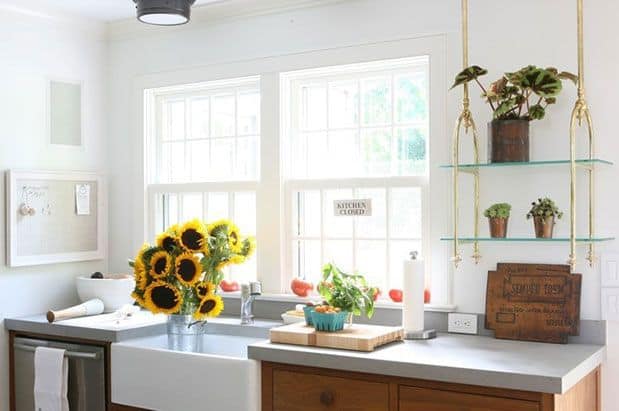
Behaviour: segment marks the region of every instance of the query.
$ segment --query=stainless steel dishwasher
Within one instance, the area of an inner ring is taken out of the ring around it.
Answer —
[[[105,355],[103,347],[47,340],[42,340],[16,337],[13,344],[15,389],[16,411],[34,411],[34,354],[37,347],[41,346],[66,350],[65,355],[69,361],[69,372],[68,395],[70,411],[105,411],[106,407],[105,376]]]

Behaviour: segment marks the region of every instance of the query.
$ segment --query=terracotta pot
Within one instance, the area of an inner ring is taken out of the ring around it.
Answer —
[[[548,217],[534,217],[534,222],[535,232],[536,238],[553,238],[553,232],[555,224],[555,216],[550,216]]]
[[[492,163],[513,162],[529,162],[529,121],[517,119],[519,120],[494,120],[488,124],[488,161]]]
[[[487,220],[489,220],[490,236],[492,238],[505,238],[507,234],[507,231],[509,218],[492,217]]]

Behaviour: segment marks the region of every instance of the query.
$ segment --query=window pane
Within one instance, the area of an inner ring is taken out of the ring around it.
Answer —
[[[164,143],[162,146],[162,161],[160,173],[160,177],[163,182],[180,182],[186,180],[185,148],[184,143],[180,142],[178,143]]]
[[[168,227],[175,224],[179,224],[178,201],[178,196],[175,194],[169,194],[167,204],[168,205],[167,209],[167,213],[166,226]]]
[[[417,121],[425,121],[428,117],[427,88],[428,90],[425,72],[396,76],[395,82],[396,86],[395,105],[396,103],[396,122],[401,123],[405,123]]]
[[[334,200],[344,200],[353,198],[351,189],[345,189],[341,190],[324,190],[324,232],[327,237],[336,238],[352,238],[353,217],[349,216],[335,216],[334,209]]]
[[[307,148],[308,168],[307,177],[321,177],[329,175],[329,159],[327,155],[328,151],[327,136],[325,133],[310,133],[305,135],[307,143]]]
[[[421,196],[421,190],[418,188],[394,188],[391,192],[391,235],[395,238],[399,238],[420,239],[422,235],[422,219]]]
[[[235,133],[235,95],[220,95],[212,98],[212,136],[233,136]]]
[[[203,209],[202,202],[203,198],[202,194],[183,194],[183,221],[191,220],[195,218],[202,219],[203,215]]]
[[[363,130],[361,134],[361,156],[363,164],[363,174],[369,176],[382,176],[391,174],[391,129],[373,129],[371,130]]]
[[[211,151],[210,174],[212,179],[226,180],[230,180],[232,175],[233,175],[235,142],[233,138],[220,138],[211,140]]]
[[[239,284],[248,283],[257,280],[257,267],[255,255],[251,257],[241,264],[237,265],[233,265],[228,268],[230,268],[229,273],[226,277],[232,280],[236,280]]]
[[[237,145],[235,169],[235,175],[240,179],[257,179],[258,175],[258,163],[257,165],[259,151],[258,144],[258,137],[254,136],[249,137],[242,137],[237,139]]]
[[[307,130],[320,130],[326,128],[326,120],[327,116],[326,109],[327,94],[325,85],[307,85],[300,88],[300,121],[302,129]]]
[[[260,94],[257,92],[245,92],[238,95],[238,122],[237,135],[250,135],[259,134],[260,130]]]
[[[292,250],[293,254],[292,256],[294,272],[293,271],[294,276],[313,282],[315,286],[321,280],[321,272],[320,241],[316,240],[299,240],[293,242]]]
[[[365,238],[386,238],[386,191],[384,188],[378,189],[362,189],[358,189],[357,192],[356,198],[361,199],[372,199],[372,216],[361,216],[355,217],[356,227],[356,233],[358,237]]]
[[[220,219],[229,218],[228,193],[209,193],[208,198],[207,221],[211,222]]]
[[[395,135],[394,154],[396,173],[398,175],[422,175],[426,173],[427,144],[426,133],[422,130],[418,128],[397,128]]]
[[[402,289],[403,283],[403,269],[404,261],[410,259],[410,253],[413,251],[423,252],[421,245],[421,241],[392,241],[390,244],[390,271],[388,287]]]
[[[377,125],[386,124],[391,122],[391,90],[390,77],[381,78],[367,79],[362,81],[362,117],[364,125]]]
[[[191,181],[197,181],[208,179],[209,173],[209,141],[194,141],[189,143],[189,147],[191,160]]]
[[[293,235],[300,237],[320,237],[321,225],[321,219],[320,212],[321,208],[319,191],[305,191],[303,192],[296,192],[294,196],[293,203],[294,210]]]
[[[243,236],[255,235],[256,231],[256,196],[254,192],[242,192],[234,194],[234,220],[241,232]]]
[[[205,138],[209,136],[209,98],[201,98],[199,99],[195,99],[191,101],[191,134],[189,137],[194,139]]]
[[[340,240],[330,240],[325,242],[325,259],[324,263],[330,262],[335,264],[342,270],[348,273],[353,273],[353,256],[352,241]]]
[[[358,86],[358,81],[346,81],[342,82],[333,82],[329,84],[329,128],[351,127],[358,124],[359,99]]]
[[[185,104],[184,100],[177,100],[175,101],[170,101],[164,102],[163,113],[163,131],[162,136],[163,140],[182,140],[185,136]]]
[[[384,290],[386,289],[387,254],[385,241],[358,241],[356,245],[357,249],[356,254],[357,257],[356,266],[357,271],[365,277],[370,286],[377,286]]]
[[[328,159],[328,168],[330,171],[329,175],[340,177],[355,176],[359,174],[359,163],[358,132],[356,131],[331,131],[329,134],[329,150],[322,154],[324,158]],[[311,176],[318,175],[315,164],[312,164],[312,171]]]

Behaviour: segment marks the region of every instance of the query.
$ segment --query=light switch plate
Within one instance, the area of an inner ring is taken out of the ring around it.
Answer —
[[[619,287],[619,254],[603,254],[601,258],[601,285],[603,288],[610,287]]]
[[[448,313],[448,332],[452,333],[473,334],[477,334],[477,323],[478,317],[476,314],[450,313]]]
[[[602,319],[608,321],[619,321],[619,288],[602,288]]]

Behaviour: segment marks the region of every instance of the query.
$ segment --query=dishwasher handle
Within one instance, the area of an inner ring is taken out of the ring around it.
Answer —
[[[70,358],[80,359],[97,360],[101,359],[99,353],[91,353],[71,351],[65,351],[65,357]],[[16,343],[12,346],[18,350],[30,352],[35,352],[37,347],[24,344]]]

